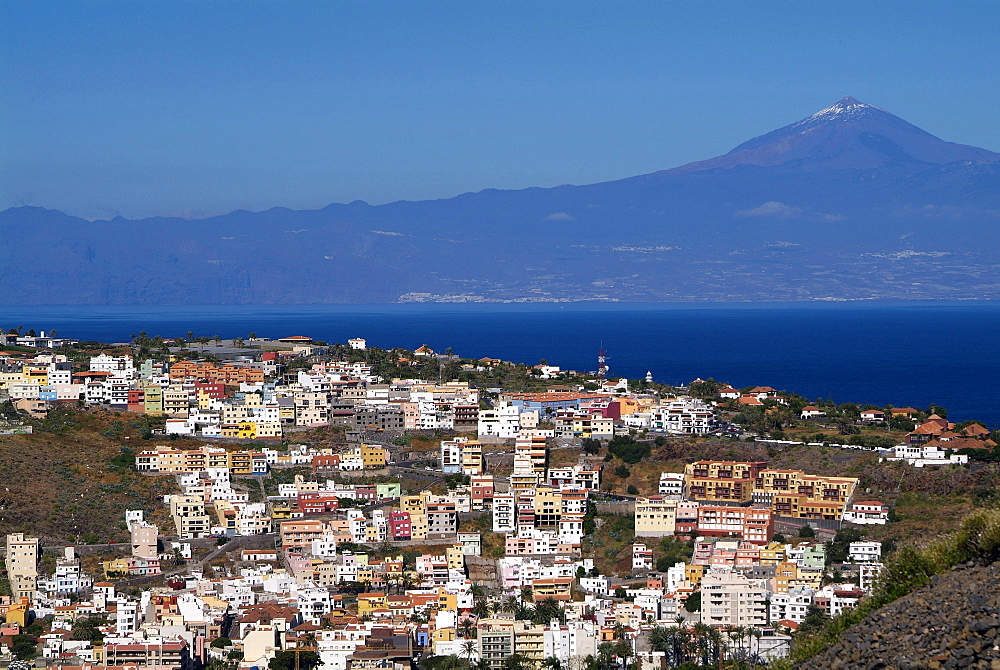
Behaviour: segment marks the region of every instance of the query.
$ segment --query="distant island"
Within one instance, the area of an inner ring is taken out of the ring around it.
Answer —
[[[24,305],[53,303],[54,290],[65,304],[283,304],[306,303],[663,301],[1000,300],[1000,225],[1000,153],[944,141],[881,109],[849,97],[802,120],[742,144],[723,156],[645,175],[593,185],[468,193],[450,199],[372,206],[360,201],[301,212],[278,207],[262,212],[241,211],[197,221],[173,218],[91,221],[39,207],[19,207],[0,212],[0,235],[11,240],[29,229],[40,244],[0,246],[0,279],[13,289],[4,302]]]

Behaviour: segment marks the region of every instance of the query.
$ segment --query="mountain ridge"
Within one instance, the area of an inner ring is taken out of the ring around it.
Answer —
[[[80,304],[180,301],[202,303],[633,300],[1000,299],[997,251],[1000,226],[1000,153],[944,141],[883,110],[848,97],[806,118],[747,141],[720,156],[642,175],[592,184],[506,190],[486,189],[443,199],[370,204],[358,200],[306,211],[277,207],[257,212],[241,210],[202,219],[158,217],[90,221],[45,208],[11,208],[0,213],[0,231],[8,240],[20,230],[33,230],[51,245],[0,247],[0,279],[12,284],[17,303],[45,303],[54,277],[67,280],[60,296]]]

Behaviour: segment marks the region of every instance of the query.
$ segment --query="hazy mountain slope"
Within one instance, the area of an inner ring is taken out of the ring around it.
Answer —
[[[381,302],[402,299],[575,300],[715,300],[851,298],[999,298],[1000,154],[946,142],[878,108],[846,98],[808,118],[746,142],[723,156],[642,176],[592,185],[469,193],[450,199],[371,206],[361,201],[302,212],[279,208],[259,212],[240,211],[199,221],[164,219],[88,221],[42,208],[14,208],[0,213],[0,236],[20,243],[0,245],[0,279],[9,290],[0,303],[208,303]]]

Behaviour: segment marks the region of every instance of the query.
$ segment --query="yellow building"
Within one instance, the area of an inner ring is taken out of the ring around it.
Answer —
[[[784,545],[776,542],[772,542],[766,547],[760,549],[760,565],[776,565],[786,560],[786,553]]]
[[[463,546],[459,544],[452,546],[446,547],[445,551],[445,555],[449,570],[456,570],[460,571],[464,570],[465,562],[463,550]]]
[[[144,412],[149,415],[157,416],[164,414],[163,388],[154,384],[150,384],[143,387],[144,395]]]
[[[444,589],[438,589],[438,609],[442,611],[447,611],[458,612],[458,598],[456,594],[447,593]]]
[[[124,557],[102,562],[105,578],[109,578],[119,577],[129,574],[129,566],[128,562]]]
[[[413,494],[400,497],[399,504],[401,511],[407,512],[411,514],[426,514],[427,502],[431,493],[427,491],[423,491],[417,494]]]
[[[701,565],[686,564],[685,567],[685,580],[691,583],[694,587],[698,587],[705,572],[705,566]]]
[[[638,497],[635,502],[635,536],[640,537],[665,537],[674,535],[676,524],[677,501],[667,499],[661,496]]]
[[[387,605],[387,597],[385,593],[362,593],[358,595],[358,615],[362,617],[371,613],[373,610],[385,608]]]
[[[236,475],[248,475],[252,474],[252,457],[250,452],[236,451],[228,453],[229,467],[231,474]]]
[[[23,365],[21,373],[22,381],[28,383],[33,383],[43,387],[48,384],[48,370],[46,366],[37,366]]]
[[[529,659],[529,665],[540,666],[545,657],[544,648],[544,640],[545,626],[540,624],[533,624],[528,622],[518,621],[514,623],[514,653]]]
[[[858,479],[849,477],[831,477],[807,474],[796,470],[761,470],[755,483],[754,498],[756,502],[769,503],[777,515],[795,518],[840,520],[843,516],[844,510],[853,495],[858,483]]]
[[[766,467],[766,462],[704,461],[698,461],[685,466],[684,479],[685,493],[689,499],[704,502],[723,502],[743,504],[751,501],[758,473]]]
[[[362,444],[360,448],[360,455],[364,469],[380,469],[386,467],[387,464],[386,451],[382,446]]]
[[[242,421],[237,424],[238,438],[241,439],[257,439],[257,423],[250,421]]]
[[[534,602],[539,602],[551,597],[559,601],[567,601],[571,600],[571,589],[573,577],[558,577],[556,578],[542,578],[534,580],[532,584],[532,593]]]
[[[10,605],[5,615],[5,620],[7,624],[18,624],[22,629],[27,625],[30,609],[30,599],[26,597],[18,598],[18,602]]]
[[[411,540],[415,541],[420,540],[426,540],[429,530],[428,519],[426,513],[410,513],[411,533]]]
[[[477,441],[466,441],[461,446],[461,463],[462,473],[466,475],[473,476],[481,475],[485,471],[482,444]]]
[[[550,529],[557,528],[562,514],[562,492],[550,486],[538,486],[535,490],[533,501],[533,507],[535,515],[535,523],[537,527]]]
[[[775,591],[778,593],[787,593],[790,587],[795,586],[798,582],[798,567],[795,562],[786,561],[778,563],[775,567]]]

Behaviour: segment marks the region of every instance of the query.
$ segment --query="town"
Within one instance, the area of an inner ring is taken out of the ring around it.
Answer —
[[[164,670],[230,669],[429,670],[619,669],[658,670],[682,665],[760,667],[787,656],[796,635],[857,606],[878,584],[895,512],[887,501],[869,495],[861,477],[788,467],[792,447],[833,459],[839,453],[914,471],[962,468],[996,455],[996,436],[979,422],[950,423],[943,408],[836,406],[761,386],[740,389],[709,379],[669,388],[652,380],[610,379],[602,362],[593,374],[436,352],[429,348],[379,350],[359,338],[331,346],[302,335],[234,340],[137,338],[125,346],[98,352],[70,339],[32,332],[0,334],[0,435],[25,437],[67,411],[108,417],[113,423],[143,417],[141,438],[108,429],[121,448],[116,466],[165,488],[156,505],[122,510],[122,537],[66,544],[25,527],[6,535],[5,580],[0,582],[0,651],[9,658],[73,668],[152,667]],[[653,454],[676,448],[682,458],[660,462]],[[766,458],[741,458],[737,447],[755,448]],[[709,459],[696,450],[701,443],[716,450]]]

